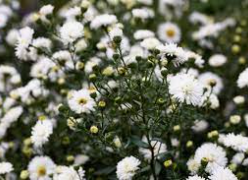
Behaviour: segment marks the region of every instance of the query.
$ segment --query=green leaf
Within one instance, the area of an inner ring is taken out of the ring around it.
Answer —
[[[160,172],[162,168],[161,164],[157,161],[155,163],[155,174],[158,175],[159,175]]]

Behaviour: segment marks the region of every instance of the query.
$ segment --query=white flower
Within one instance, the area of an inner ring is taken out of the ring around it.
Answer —
[[[89,156],[81,154],[79,154],[75,156],[74,165],[77,166],[83,165],[87,162],[88,162],[90,158],[89,157]]]
[[[8,110],[5,115],[1,118],[0,123],[0,129],[2,130],[0,134],[0,138],[2,138],[5,134],[7,130],[11,125],[13,123],[18,120],[18,118],[22,115],[23,111],[23,108],[20,106],[16,106],[18,107],[14,107]]]
[[[248,68],[247,68],[239,75],[237,83],[239,88],[245,88],[243,87],[248,86]]]
[[[70,96],[68,102],[70,109],[78,114],[83,113],[90,113],[90,111],[94,111],[95,109],[96,104],[94,100],[94,99],[91,98],[89,90],[85,89],[82,89],[78,91],[73,91]]]
[[[232,172],[232,171],[227,168],[219,167],[215,169],[214,170],[212,174],[209,178],[211,180],[238,180],[238,179]]]
[[[39,120],[32,129],[32,133],[31,140],[35,147],[39,148],[47,142],[48,142],[50,136],[53,132],[53,125],[51,121],[52,120],[45,119],[47,120]]]
[[[29,163],[28,167],[29,175],[30,180],[52,180],[52,178],[50,176],[54,173],[56,166],[52,160],[49,157],[45,156],[37,156],[39,157],[34,157]]]
[[[202,55],[201,57],[200,55],[195,53],[191,51],[186,51],[187,55],[185,56],[189,59],[193,59],[194,61],[194,63],[197,67],[202,68],[204,64],[205,61],[202,59]]]
[[[42,37],[41,37],[34,39],[32,44],[34,47],[43,49],[50,50],[52,46],[52,43],[50,39]]]
[[[83,173],[79,174],[73,167],[59,166],[56,168],[56,172],[53,177],[53,180],[84,180],[84,177],[81,175],[85,175]]]
[[[0,165],[0,174],[4,174],[9,173],[12,171],[13,171],[13,165],[11,163],[7,162],[1,162]]]
[[[8,21],[8,16],[6,14],[0,13],[1,22],[0,23],[0,28],[2,28],[6,26]]]
[[[46,5],[42,7],[41,8],[39,12],[41,13],[39,14],[46,15],[51,14],[53,12],[54,8],[52,5],[48,4],[49,5]]]
[[[202,159],[205,158],[208,160],[208,164],[206,168],[206,171],[211,172],[216,168],[220,166],[223,167],[225,167],[227,163],[226,153],[222,147],[215,145],[217,144],[209,143],[205,143],[196,150],[194,158],[196,161],[197,162],[200,164]]]
[[[76,40],[83,36],[84,34],[84,27],[82,23],[75,21],[69,21],[64,24],[63,25],[60,29],[60,35],[62,39],[62,40],[65,44],[72,43]]]
[[[7,91],[11,90],[13,88],[12,85],[16,85],[21,82],[21,78],[20,75],[15,68],[7,65],[0,65],[0,92],[2,92],[6,90]]]
[[[234,103],[238,105],[240,104],[244,104],[245,100],[245,97],[243,96],[238,95],[240,96],[235,96],[233,99]]]
[[[6,40],[9,45],[14,46],[18,41],[19,33],[17,29],[11,29],[8,33],[6,37]]]
[[[176,24],[169,22],[165,22],[167,23],[160,24],[158,28],[158,36],[161,40],[166,42],[169,43],[178,43],[180,41],[181,37],[181,32],[179,28]]]
[[[227,62],[227,60],[226,56],[225,56],[221,54],[214,54],[216,55],[212,55],[209,60],[209,65],[213,67],[219,67],[223,65]]]
[[[132,156],[128,157],[126,157],[119,162],[118,161],[117,167],[117,171],[116,169],[117,176],[119,180],[131,180],[133,176],[134,176],[136,172],[139,168],[138,166],[142,163],[138,160],[138,159]]]
[[[43,55],[39,55],[38,50],[38,49],[44,51],[50,51],[52,46],[52,44],[51,40],[47,38],[40,37],[38,38],[33,40],[32,45],[32,47],[29,47],[28,51],[29,49],[28,55],[29,59],[35,61],[40,60],[41,57],[43,57]]]
[[[61,77],[63,77],[63,73],[61,69],[50,59],[46,58],[42,58],[36,63],[32,66],[30,74],[32,77],[37,78],[47,79],[48,77],[51,81],[55,82],[54,81]]]
[[[143,8],[139,9],[134,9],[132,10],[132,14],[135,18],[139,18],[143,20],[145,20],[149,18],[153,18],[154,16],[154,11],[151,9],[146,8]]]
[[[155,49],[159,44],[160,46],[160,44],[159,40],[153,37],[149,38],[147,38],[143,40],[140,44],[142,47],[146,49],[151,50]]]
[[[138,30],[134,33],[134,37],[136,40],[140,40],[153,37],[155,36],[154,32],[150,31],[151,30],[147,30],[143,29],[145,30]]]
[[[92,58],[88,61],[87,62],[85,66],[85,73],[90,74],[93,70],[93,68],[101,63],[101,59],[97,58],[98,57],[94,57]]]
[[[195,176],[191,176],[186,179],[187,180],[206,180],[206,179],[197,175],[193,175]]]
[[[75,45],[75,49],[77,53],[78,52],[82,51],[86,49],[88,45],[85,39],[81,39],[78,41],[77,42]]]
[[[29,56],[28,55],[28,48],[32,42],[33,38],[34,30],[28,27],[26,27],[22,29],[19,32],[18,43],[17,41],[16,51],[15,53],[18,58],[22,60],[28,60]]]
[[[76,6],[68,9],[67,8],[65,13],[64,13],[67,20],[68,21],[76,20],[76,16],[77,17],[82,13],[80,7]]]
[[[196,120],[195,122],[194,120],[194,125],[192,127],[193,131],[196,132],[201,132],[207,129],[209,125],[207,121],[203,120]]]
[[[91,28],[94,29],[98,29],[98,28],[103,26],[107,26],[117,23],[117,19],[115,15],[105,14],[97,16],[92,20],[92,21],[90,25]]]
[[[206,15],[199,12],[192,12],[192,13],[189,18],[190,22],[195,24],[198,23],[202,23],[200,24],[205,25],[211,23],[212,23],[212,22],[211,18]]]
[[[123,32],[122,29],[119,28],[119,27],[116,27],[112,28],[109,32],[110,37],[113,41],[114,37],[122,37],[123,36]]]
[[[63,50],[59,51],[58,51],[53,54],[52,59],[56,60],[57,62],[58,60],[58,63],[64,66],[69,69],[73,69],[74,68],[74,64],[73,61],[72,56],[69,51]]]
[[[192,76],[188,74],[177,74],[169,79],[169,92],[172,96],[174,98],[180,102],[182,103],[191,104],[194,106],[199,106],[201,103],[201,98],[203,94],[203,88],[201,84]]]
[[[216,74],[215,74],[211,72],[206,72],[202,74],[201,74],[198,79],[199,79],[199,80],[208,90],[210,92],[212,82],[213,83],[215,84],[212,90],[213,93],[217,95],[220,93],[224,86],[223,85],[222,79]]]
[[[226,135],[220,135],[219,140],[219,142],[223,144],[224,146],[229,147],[230,147],[235,150],[240,152],[244,152],[244,153],[248,151],[248,138],[241,135],[240,134],[236,135],[232,133],[230,133]]]
[[[153,152],[154,152],[154,156],[156,156],[162,153],[163,153],[167,152],[167,148],[166,144],[163,143],[158,141],[153,140],[152,142],[151,140],[151,145],[154,147]],[[143,154],[145,159],[150,160],[151,160],[152,156],[151,151],[149,149],[145,148],[140,148],[139,151]],[[146,137],[143,137],[142,140],[143,141],[147,143],[148,142]]]
[[[53,6],[49,4],[47,5],[46,5],[42,7],[41,8],[39,12],[39,13],[41,16],[41,18],[45,18],[45,16],[52,14],[54,9],[54,6]]]
[[[201,165],[200,163],[193,158],[192,158],[188,160],[187,165],[188,169],[191,173],[192,174],[197,174],[198,171]]]
[[[163,56],[164,54],[167,59],[172,61],[175,67],[176,66],[180,66],[178,65],[182,64],[187,61],[189,56],[188,57],[188,52],[184,50],[180,47],[179,48],[176,44],[172,43],[168,43],[170,44],[160,45],[156,47],[160,52]]]
[[[232,158],[231,163],[233,163],[238,165],[242,163],[245,157],[245,154],[243,153],[236,153]]]

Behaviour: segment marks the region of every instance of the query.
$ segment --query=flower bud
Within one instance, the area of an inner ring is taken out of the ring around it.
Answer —
[[[96,75],[97,74],[90,74],[89,76],[89,80],[93,82],[95,82],[97,78]]]
[[[84,69],[84,65],[86,65],[82,62],[77,62],[76,65],[76,69],[79,70],[83,70]]]
[[[239,124],[241,120],[241,116],[239,115],[232,115],[229,120],[231,124]]]
[[[74,157],[73,155],[68,155],[66,158],[67,161],[69,162],[73,162],[75,158]]]
[[[232,49],[231,49],[234,54],[238,54],[239,53],[241,49],[239,45],[236,44],[232,46]]]
[[[209,161],[208,158],[205,157],[201,159],[201,165],[205,168],[207,165]]]
[[[187,141],[186,146],[188,148],[192,147],[193,145],[193,141]]]
[[[106,106],[106,102],[102,100],[100,102],[99,100],[98,106],[101,108],[105,108]]]
[[[90,128],[90,132],[93,134],[97,134],[98,132],[99,131],[97,126],[91,126]]]
[[[22,170],[20,174],[20,178],[24,180],[27,179],[28,179],[29,175],[29,172],[26,170]]]
[[[114,71],[113,67],[109,66],[110,67],[106,67],[102,72],[102,74],[106,76],[110,76],[113,75]]]
[[[167,161],[163,161],[165,162],[163,163],[166,168],[170,167],[172,164],[172,160],[165,160]]]
[[[116,43],[118,46],[120,44],[122,40],[121,36],[115,36],[113,39],[114,43]]]
[[[180,125],[177,125],[173,127],[173,130],[176,132],[181,130],[181,129]]]
[[[243,96],[237,96],[233,98],[233,100],[235,103],[235,104],[239,105],[244,104],[245,100],[245,97]]]

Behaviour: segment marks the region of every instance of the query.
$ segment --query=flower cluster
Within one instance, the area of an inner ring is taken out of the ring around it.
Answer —
[[[248,2],[234,2],[230,11],[224,0],[201,0],[196,2],[189,0],[82,0],[39,2],[35,8],[31,8],[32,2],[27,3],[28,7],[16,0],[0,0],[0,81],[0,179],[15,180],[19,179],[42,180],[62,180],[111,179],[126,180],[139,179],[158,180],[163,179],[176,180],[180,179],[193,180],[244,180],[248,178],[248,135],[247,130],[248,124],[247,97],[248,79],[246,31],[247,25],[246,14],[248,7]]]

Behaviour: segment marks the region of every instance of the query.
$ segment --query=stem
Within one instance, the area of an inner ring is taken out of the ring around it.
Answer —
[[[151,158],[150,165],[152,173],[154,180],[157,180],[155,168],[155,161],[154,148],[151,143],[151,140],[149,136],[149,130],[150,132],[148,125],[149,120],[147,123],[145,115],[144,103],[144,100],[143,93],[141,85],[139,85],[140,90],[141,102],[142,118],[143,122],[146,126],[147,127],[146,130],[146,137],[148,142],[150,153],[151,151]]]

